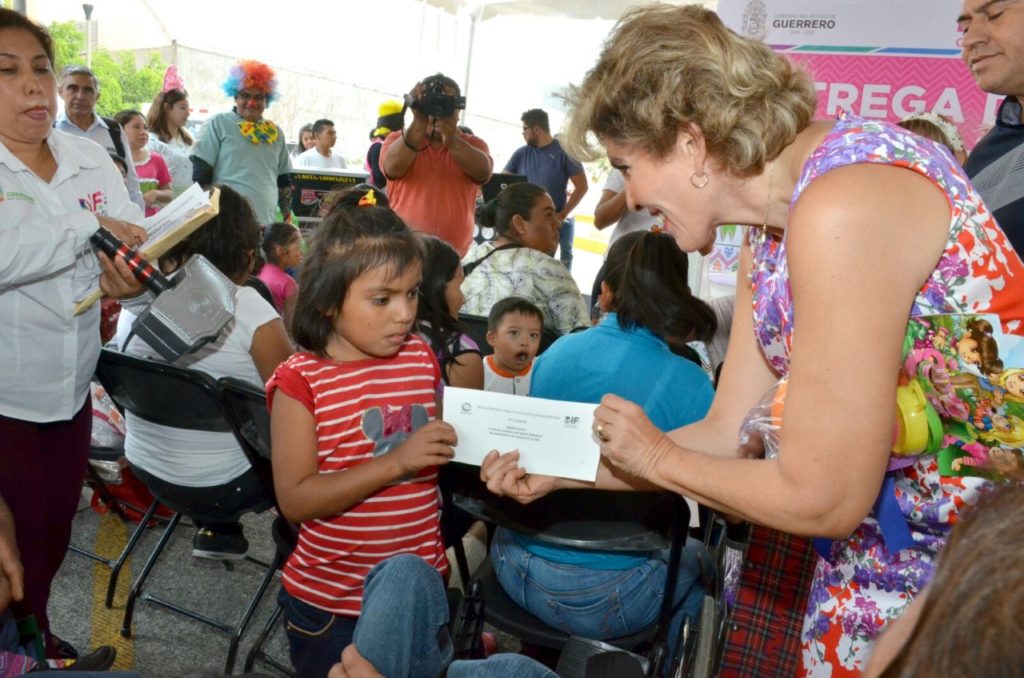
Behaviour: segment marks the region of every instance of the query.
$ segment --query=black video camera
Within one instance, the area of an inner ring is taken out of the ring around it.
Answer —
[[[404,100],[406,106],[421,112],[429,117],[438,118],[447,118],[453,115],[455,111],[464,109],[466,105],[466,97],[453,95],[444,92],[446,85],[451,85],[452,81],[445,76],[438,74],[423,80],[424,92],[418,101],[410,94],[406,94]]]

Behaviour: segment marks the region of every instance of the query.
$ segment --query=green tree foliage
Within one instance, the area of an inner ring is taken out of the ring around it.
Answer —
[[[79,55],[85,51],[85,37],[77,28],[73,21],[59,23],[55,22],[50,24],[49,31],[53,41],[56,61],[54,68],[58,72],[66,65],[83,61]]]
[[[141,68],[137,68],[134,56],[129,53],[117,58],[106,49],[98,49],[92,53],[92,67],[100,84],[100,97],[97,103],[97,112],[101,115],[110,116],[125,108],[140,108],[144,111],[159,91],[166,66],[158,54],[152,54],[149,61]],[[52,23],[49,28],[54,44],[57,73],[68,64],[85,63],[85,37],[77,28],[74,21]]]

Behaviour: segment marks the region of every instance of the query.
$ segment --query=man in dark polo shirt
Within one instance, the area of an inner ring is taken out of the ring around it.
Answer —
[[[542,186],[549,194],[554,204],[561,227],[560,234],[560,260],[570,269],[573,256],[574,220],[569,216],[588,189],[588,179],[581,164],[566,154],[558,140],[551,135],[548,114],[540,109],[530,109],[521,116],[525,145],[514,152],[505,167],[505,172],[525,175],[529,182]],[[567,187],[571,183],[573,187],[572,195],[567,195]]]
[[[1018,253],[1024,257],[1024,117],[1021,112],[1024,99],[1024,0],[963,0],[963,10],[957,22],[963,35],[963,57],[981,89],[987,93],[1007,95],[998,110],[994,127],[978,143],[970,155],[965,166],[968,175]]]

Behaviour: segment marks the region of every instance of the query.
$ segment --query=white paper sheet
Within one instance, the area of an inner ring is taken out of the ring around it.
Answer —
[[[141,225],[146,231],[150,241],[155,242],[179,225],[187,221],[204,208],[209,206],[209,195],[196,182],[159,211],[153,215],[144,219]]]
[[[444,420],[453,426],[459,439],[454,460],[465,464],[480,465],[487,454],[494,449],[504,452],[520,450],[520,466],[532,473],[589,481],[596,479],[600,455],[599,444],[592,431],[594,405],[502,394],[470,389],[445,387],[443,406]]]

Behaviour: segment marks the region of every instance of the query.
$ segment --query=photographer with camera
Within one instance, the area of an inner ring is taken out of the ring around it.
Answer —
[[[391,133],[383,144],[381,166],[388,180],[388,195],[391,206],[411,228],[434,235],[448,242],[464,256],[472,242],[474,223],[473,217],[478,187],[490,178],[493,164],[487,144],[477,137],[460,132],[457,127],[459,111],[465,108],[465,100],[454,80],[439,73],[420,81],[405,98],[405,109],[412,109],[413,119],[408,128]]]

